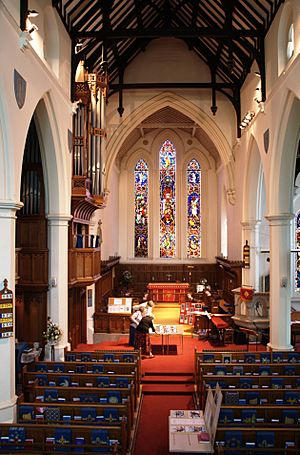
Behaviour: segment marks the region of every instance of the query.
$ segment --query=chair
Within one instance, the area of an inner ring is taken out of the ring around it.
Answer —
[[[247,352],[249,349],[250,337],[255,338],[256,352],[258,348],[258,345],[259,333],[254,330],[243,327],[240,327],[239,330],[246,335]]]

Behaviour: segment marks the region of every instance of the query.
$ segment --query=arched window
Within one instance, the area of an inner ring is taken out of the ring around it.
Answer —
[[[145,161],[142,159],[137,162],[135,169],[135,257],[148,257],[148,194],[149,174],[148,167]]]
[[[295,274],[295,290],[296,292],[300,292],[300,254],[298,251],[296,254]],[[295,231],[295,245],[296,249],[300,249],[300,211],[298,211],[295,222],[296,222]]]
[[[192,159],[187,166],[187,257],[192,258],[201,258],[201,170],[199,162],[195,159]]]
[[[159,155],[160,185],[160,257],[165,258],[171,258],[175,257],[176,251],[176,206],[175,191],[176,187],[175,183],[176,173],[176,151],[173,144],[170,140],[166,140],[162,145]]]
[[[286,52],[288,61],[293,55],[294,53],[294,24],[292,23],[289,28],[288,35],[287,47]]]

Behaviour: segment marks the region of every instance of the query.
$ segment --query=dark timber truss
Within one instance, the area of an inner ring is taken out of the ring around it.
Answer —
[[[155,88],[160,89],[188,88],[211,89],[212,97],[211,109],[214,115],[217,110],[216,94],[221,91],[232,103],[236,112],[238,125],[240,121],[240,90],[253,63],[256,62],[261,78],[261,92],[262,102],[266,97],[266,86],[264,40],[272,22],[283,0],[109,0],[53,0],[52,2],[72,40],[72,82],[79,61],[84,59],[89,72],[101,72],[105,71],[109,74],[110,86],[109,96],[119,91],[119,114],[123,114],[122,91],[130,88],[139,89]],[[162,37],[171,37],[182,39],[187,45],[210,69],[210,81],[203,83],[198,81],[182,83],[147,83],[143,81],[133,84],[124,83],[124,74],[127,67],[139,53],[147,51],[147,46],[150,41]]]

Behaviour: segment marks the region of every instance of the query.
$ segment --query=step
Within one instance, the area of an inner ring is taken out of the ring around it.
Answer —
[[[192,395],[194,392],[194,385],[190,384],[182,385],[184,384],[142,384],[142,393],[145,394],[161,394],[174,395],[178,394],[185,395]]]
[[[142,384],[151,383],[151,384],[155,383],[159,383],[159,384],[163,383],[178,384],[194,384],[194,377],[190,375],[179,375],[181,376],[176,375],[172,376],[166,375],[151,375],[153,374],[145,376],[142,378]]]

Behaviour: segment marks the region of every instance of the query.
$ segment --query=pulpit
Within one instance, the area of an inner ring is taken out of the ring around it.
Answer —
[[[149,294],[149,299],[155,302],[160,302],[181,303],[186,301],[186,294],[189,288],[189,283],[174,283],[168,282],[166,283],[149,283],[147,287]]]
[[[249,329],[255,332],[260,332],[269,328],[269,293],[265,292],[257,292],[253,290],[247,293],[247,288],[242,287],[231,290],[234,294],[235,315],[232,318],[237,326]]]

